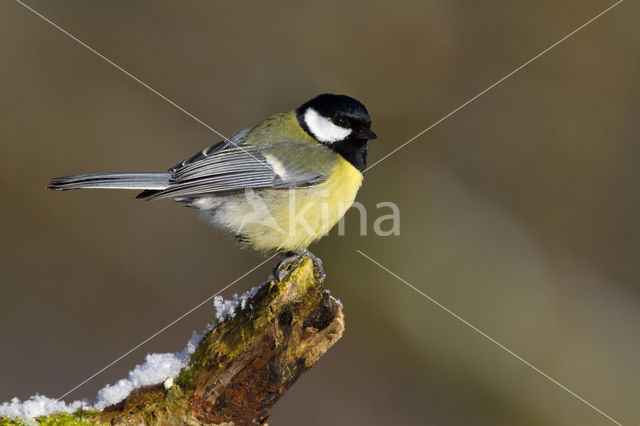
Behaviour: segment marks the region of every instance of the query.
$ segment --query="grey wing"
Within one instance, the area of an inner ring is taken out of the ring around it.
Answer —
[[[286,188],[311,185],[323,181],[326,177],[321,170],[304,170],[277,159],[262,149],[244,142],[249,129],[244,129],[226,140],[212,146],[184,160],[169,170],[172,175],[169,186],[164,190],[142,193],[141,196],[150,200],[161,198],[191,198],[225,192],[233,192],[246,189],[275,188]],[[283,146],[291,146],[295,149],[297,143],[283,142]]]

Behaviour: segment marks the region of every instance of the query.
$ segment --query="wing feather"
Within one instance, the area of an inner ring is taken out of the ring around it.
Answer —
[[[246,137],[250,130],[245,129],[233,135],[230,139],[211,146],[187,158],[169,170],[172,176],[167,189],[140,194],[150,200],[161,198],[192,198],[226,192],[233,192],[246,189],[287,188],[317,184],[325,180],[328,172],[326,162],[305,162],[301,165],[296,161],[286,161],[282,158],[306,158],[300,155],[326,155],[329,160],[333,158],[329,150],[320,145],[315,146],[307,141],[286,140],[262,146],[246,143]],[[285,153],[290,154],[297,150],[296,155],[281,155]],[[277,157],[277,163],[272,159]]]

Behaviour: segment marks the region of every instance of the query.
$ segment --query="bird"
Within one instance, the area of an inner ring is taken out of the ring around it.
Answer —
[[[371,129],[371,118],[367,109],[361,102],[349,96],[325,93],[317,96],[293,110],[273,115],[253,127],[240,130],[231,136],[194,154],[164,172],[82,174],[53,178],[47,188],[56,191],[84,189],[118,189],[141,190],[136,198],[150,200],[168,198],[195,209],[212,225],[232,235],[244,246],[259,252],[289,255],[276,269],[278,275],[295,256],[308,255],[322,268],[321,262],[307,247],[328,233],[351,206],[363,181],[369,141],[378,137]]]

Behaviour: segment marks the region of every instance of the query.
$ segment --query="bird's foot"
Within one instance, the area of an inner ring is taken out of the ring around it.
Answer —
[[[276,265],[274,269],[274,276],[277,281],[282,281],[291,270],[296,266],[297,266],[301,258],[305,256],[311,258],[321,278],[325,278],[326,276],[323,266],[322,260],[307,249],[303,249],[298,251],[286,253],[288,256]]]
[[[324,279],[326,276],[323,265],[323,263],[322,259],[317,256],[307,249],[303,249],[300,253],[301,256],[307,256],[313,260],[316,270],[319,272],[320,278]]]

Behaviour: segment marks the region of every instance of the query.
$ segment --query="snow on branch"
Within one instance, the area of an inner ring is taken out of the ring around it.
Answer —
[[[68,424],[195,424],[256,425],[266,424],[271,408],[304,371],[308,370],[342,335],[344,326],[341,304],[323,288],[323,280],[309,257],[301,257],[281,282],[270,281],[228,301],[215,297],[217,326],[208,326],[203,334],[194,334],[184,349],[179,353],[147,354],[144,363],[135,367],[126,378],[100,390],[95,402],[79,401],[67,403],[36,394],[26,401],[14,400],[0,404],[0,425],[39,423]]]

